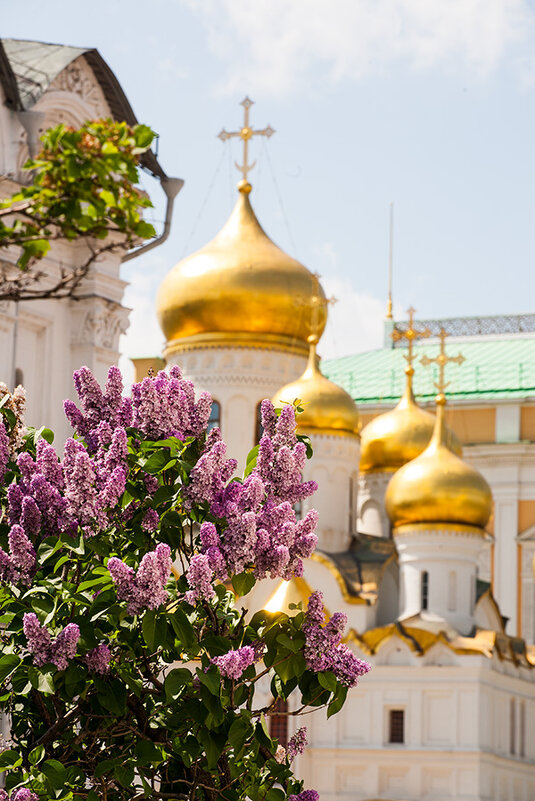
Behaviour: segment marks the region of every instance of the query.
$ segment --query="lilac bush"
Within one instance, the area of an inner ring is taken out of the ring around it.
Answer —
[[[0,772],[5,771],[4,801],[37,801],[52,798],[118,801],[143,798],[209,801],[318,801],[315,790],[305,790],[292,773],[291,761],[306,748],[306,728],[299,728],[285,748],[269,736],[264,719],[277,712],[277,702],[299,692],[299,710],[326,707],[328,716],[337,712],[368,666],[342,642],[345,616],[336,612],[327,622],[320,592],[310,597],[307,610],[284,613],[238,611],[236,602],[264,578],[288,580],[303,574],[303,562],[315,549],[317,514],[312,509],[298,521],[294,506],[314,493],[316,484],[302,480],[308,445],[296,432],[294,407],[275,410],[269,401],[262,402],[263,435],[241,478],[216,428],[207,433],[212,399],[206,392],[198,396],[177,366],[134,385],[131,398],[124,398],[120,372],[113,366],[103,389],[85,366],[74,374],[80,405],[65,401],[65,412],[75,431],[57,454],[49,430],[23,430],[23,393],[5,394],[0,410],[0,612],[2,616],[0,670],[0,709],[9,715],[12,743],[0,755]],[[272,700],[265,704],[266,684],[270,685]]]

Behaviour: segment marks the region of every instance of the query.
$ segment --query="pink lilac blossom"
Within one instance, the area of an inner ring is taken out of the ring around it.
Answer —
[[[74,382],[82,410],[81,412],[71,400],[64,401],[64,411],[69,421],[78,435],[84,438],[91,453],[97,450],[99,443],[99,438],[104,434],[103,429],[98,427],[104,422],[108,423],[112,429],[129,426],[132,420],[132,409],[130,399],[122,397],[122,377],[119,369],[115,366],[110,367],[105,388],[103,392],[89,367],[84,366],[74,373]]]
[[[194,605],[198,599],[205,600],[210,600],[215,594],[212,583],[214,578],[214,573],[210,563],[209,557],[205,554],[197,554],[192,557],[186,577],[191,590],[186,593],[185,598],[187,603]]]
[[[358,682],[359,677],[370,671],[371,667],[366,661],[357,658],[347,646],[341,643],[342,634],[347,618],[343,613],[335,613],[327,623],[323,626],[324,610],[321,592],[317,591],[310,596],[303,629],[306,640],[303,654],[308,668],[316,672],[331,671],[341,683],[349,687],[355,686]]]
[[[298,755],[303,754],[305,749],[308,744],[307,735],[307,727],[300,727],[295,733],[288,742],[287,751],[287,755],[290,762]]]
[[[36,556],[35,551],[23,528],[16,524],[11,527],[8,537],[9,547],[10,553],[8,554],[0,548],[0,580],[6,582],[16,582],[20,580],[25,584],[30,584],[31,580],[36,568]]]
[[[154,550],[144,555],[142,559],[136,575],[132,568],[126,565],[117,557],[113,557],[108,560],[108,569],[116,586],[118,599],[126,601],[128,605],[127,609],[130,614],[138,614],[147,609],[156,609],[169,598],[165,588],[170,576],[172,563],[169,545],[159,543]]]
[[[303,443],[297,441],[295,433],[295,415],[293,407],[286,407],[278,418],[270,401],[262,401],[263,435],[260,442],[256,465],[251,473],[243,482],[229,481],[235,466],[233,460],[227,460],[225,444],[218,437],[203,453],[190,475],[191,483],[187,491],[189,502],[208,503],[212,515],[220,520],[220,524],[209,529],[201,528],[201,551],[209,557],[208,565],[220,580],[252,567],[257,578],[269,577],[290,579],[303,573],[303,560],[310,556],[317,544],[317,538],[314,532],[317,522],[317,512],[310,509],[302,520],[297,520],[293,505],[311,495],[317,488],[316,482],[302,482],[302,473],[306,459],[306,449]],[[222,559],[226,568],[226,576],[222,566]]]
[[[104,675],[109,674],[109,665],[111,658],[111,653],[109,648],[105,644],[101,644],[86,654],[85,659],[86,663],[91,671]]]
[[[39,801],[39,796],[27,788],[19,788],[12,792],[10,797],[5,790],[1,789],[0,792],[0,801]]]
[[[256,657],[255,650],[252,646],[244,646],[238,649],[230,651],[228,653],[212,658],[211,662],[217,666],[222,676],[230,679],[238,680],[246,669],[255,662]]]
[[[9,439],[3,420],[0,419],[0,481],[3,479],[7,470],[7,466],[9,461],[10,455],[9,445],[10,445]]]
[[[144,530],[148,532],[152,532],[156,530],[158,526],[159,522],[159,516],[155,509],[148,509],[145,513],[142,519],[141,526]]]
[[[46,628],[42,626],[34,613],[25,613],[23,619],[23,630],[27,640],[28,648],[34,658],[34,664],[41,666],[48,663],[55,664],[60,671],[67,668],[69,660],[75,656],[77,646],[80,635],[78,624],[69,623],[58,635],[55,641],[52,641],[50,634]]]
[[[145,378],[141,383],[134,384],[132,388],[133,425],[142,431],[149,439],[158,440],[174,436],[182,440],[190,436],[199,437],[205,431],[208,424],[212,401],[209,393],[202,393],[196,402],[193,382],[183,378],[179,366],[173,366],[168,373],[161,371],[154,377]]]
[[[297,794],[293,794],[288,797],[288,801],[319,801],[320,796],[318,792],[314,790],[306,790]]]

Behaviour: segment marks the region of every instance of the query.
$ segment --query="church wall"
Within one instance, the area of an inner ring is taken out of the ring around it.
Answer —
[[[296,766],[307,787],[315,787],[323,800],[416,799],[420,801],[530,801],[535,795],[535,779],[533,771],[535,740],[535,684],[523,681],[515,668],[515,675],[504,675],[499,663],[482,656],[458,655],[447,648],[434,666],[426,666],[421,658],[410,656],[400,641],[406,664],[396,665],[377,664],[386,645],[370,660],[376,664],[360,686],[349,691],[348,699],[340,714],[326,722],[324,710],[308,716],[310,746]],[[524,758],[520,754],[520,714],[515,715],[517,754],[510,754],[510,700],[525,704]],[[405,743],[396,745],[388,742],[389,709],[402,709],[405,713]]]

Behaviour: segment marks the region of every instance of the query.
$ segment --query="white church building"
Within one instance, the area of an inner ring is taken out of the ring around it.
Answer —
[[[321,364],[316,352],[326,321],[328,303],[316,276],[270,241],[253,212],[246,151],[235,207],[226,224],[213,240],[170,270],[160,289],[156,308],[167,345],[154,364],[179,364],[200,390],[208,390],[214,398],[212,417],[240,466],[259,437],[259,404],[266,396],[278,403],[301,399],[304,410],[298,425],[311,439],[315,451],[304,478],[317,480],[320,489],[310,501],[320,512],[318,552],[306,564],[304,577],[290,582],[263,582],[248,600],[252,606],[282,609],[321,588],[328,611],[343,610],[348,616],[347,641],[374,668],[350,694],[342,711],[327,722],[324,711],[307,716],[310,746],[296,762],[297,772],[328,801],[530,801],[535,798],[535,587],[531,566],[535,546],[535,320],[515,319],[389,322],[385,348]],[[52,425],[62,439],[61,400],[71,392],[70,373],[85,362],[101,378],[118,357],[118,338],[128,319],[117,257],[96,265],[82,301],[43,301],[0,306],[0,374],[11,385],[16,375],[28,387],[30,423]],[[20,111],[39,111],[42,128],[66,120],[78,125],[89,117],[108,115],[131,120],[129,102],[97,52],[62,48],[50,67],[48,45],[3,41],[0,51],[0,157],[6,194],[17,184],[31,133]],[[274,733],[289,736],[302,720],[280,716],[272,718]],[[54,253],[47,266],[52,271],[76,253]],[[245,123],[237,134],[247,143],[252,136],[247,103]],[[141,379],[152,360],[133,360]],[[32,89],[37,67],[49,77]],[[459,349],[465,360],[445,365]],[[448,376],[448,405],[444,393],[444,365]]]

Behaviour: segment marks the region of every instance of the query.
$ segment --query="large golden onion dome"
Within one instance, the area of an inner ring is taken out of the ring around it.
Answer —
[[[432,435],[435,423],[435,416],[418,406],[415,400],[412,388],[412,378],[415,368],[407,367],[405,371],[407,378],[404,392],[397,406],[393,409],[372,419],[363,429],[361,435],[361,451],[359,468],[361,472],[393,472],[420,455],[429,443]],[[454,433],[446,428],[447,445],[461,457],[462,447]]]
[[[448,447],[444,413],[445,396],[441,394],[437,398],[437,410],[435,426],[431,440],[426,449],[416,458],[399,469],[388,483],[385,499],[386,509],[394,527],[410,524],[459,524],[483,529],[487,523],[492,509],[492,495],[488,484],[481,474],[462,460]]]
[[[354,401],[346,391],[326,378],[320,371],[316,349],[317,337],[311,334],[309,358],[305,372],[295,381],[287,384],[274,395],[272,401],[275,406],[279,407],[283,404],[292,404],[296,399],[300,399],[303,412],[297,416],[298,430],[307,432],[333,434],[346,434],[358,436],[360,428],[360,422],[358,410]]]
[[[243,180],[239,185],[239,198],[228,221],[214,239],[198,251],[178,263],[163,280],[157,296],[157,314],[167,342],[165,354],[201,345],[272,346],[306,353],[308,337],[312,330],[322,333],[326,320],[326,306],[321,301],[325,297],[316,277],[303,265],[285,253],[271,241],[258,222],[249,200],[250,184]]]

